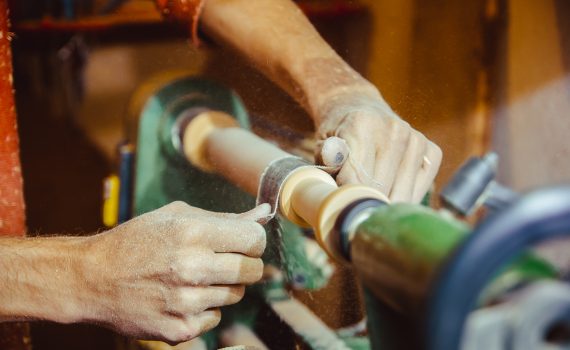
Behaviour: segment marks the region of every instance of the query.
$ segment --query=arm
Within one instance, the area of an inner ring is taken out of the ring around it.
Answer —
[[[441,150],[395,114],[375,87],[350,67],[319,35],[298,7],[291,0],[204,0],[202,10],[201,25],[208,34],[240,52],[262,71],[305,107],[311,116],[317,129],[317,138],[322,141],[331,136],[337,136],[345,140],[351,155],[342,154],[346,161],[337,177],[339,183],[365,183],[378,188],[395,201],[408,201],[419,202],[431,185],[441,162]],[[343,153],[342,147],[324,148],[316,155],[322,159],[335,159],[337,152]]]
[[[0,238],[0,291],[0,321],[41,320],[50,319],[57,322],[66,323],[78,321],[79,303],[78,297],[75,293],[81,282],[81,257],[85,252],[85,246],[86,238],[78,237],[55,237],[53,238]]]
[[[228,44],[243,54],[259,69],[280,86],[306,108],[318,127],[327,115],[331,98],[349,91],[372,97],[381,100],[378,90],[349,66],[320,36],[299,8],[290,0],[205,0],[201,20],[201,24],[204,30],[219,41]],[[383,104],[386,109],[390,110],[387,104]]]
[[[216,326],[220,320],[219,307],[239,302],[244,292],[244,285],[253,283],[261,278],[263,266],[260,257],[265,247],[265,231],[256,221],[268,215],[268,205],[261,206],[248,213],[239,215],[208,212],[177,202],[136,218],[107,232],[90,237],[12,238],[0,239],[0,321],[31,320],[49,320],[62,323],[85,322],[100,324],[132,337],[178,342],[191,339]]]

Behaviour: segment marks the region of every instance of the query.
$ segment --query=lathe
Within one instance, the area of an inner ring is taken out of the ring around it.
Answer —
[[[223,326],[203,337],[208,348],[241,344],[245,340],[258,347],[281,348],[279,338],[259,331],[268,313],[273,313],[277,326],[288,329],[303,347],[313,349],[540,349],[557,344],[564,349],[570,320],[570,288],[562,271],[532,251],[537,244],[570,234],[570,187],[546,188],[520,196],[494,182],[497,158],[493,155],[470,159],[442,192],[443,208],[433,209],[427,205],[391,204],[381,192],[363,185],[349,185],[338,187],[330,174],[334,169],[316,166],[253,134],[247,112],[239,97],[230,90],[210,81],[192,77],[184,77],[156,86],[143,106],[129,118],[130,141],[136,151],[129,147],[123,152],[120,205],[120,219],[144,213],[177,199],[208,210],[240,212],[250,208],[256,203],[270,203],[274,217],[267,226],[268,246],[265,256],[266,274],[263,282],[251,287],[244,301],[224,311]],[[289,292],[292,288],[310,290],[322,288],[331,276],[332,267],[323,251],[335,262],[353,267],[365,292],[366,326],[340,330],[331,329]],[[472,227],[461,219],[484,205],[489,213]],[[315,254],[314,241],[323,250]]]

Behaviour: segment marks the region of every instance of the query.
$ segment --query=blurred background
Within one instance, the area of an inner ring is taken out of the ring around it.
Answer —
[[[499,181],[518,190],[527,190],[541,185],[570,182],[570,2],[563,0],[480,0],[476,1],[364,0],[298,0],[299,4],[326,40],[354,67],[377,86],[394,109],[406,120],[442,147],[444,158],[438,184],[443,184],[467,157],[495,150],[500,156]],[[125,121],[131,97],[152,78],[165,73],[201,75],[233,88],[244,100],[253,118],[255,132],[270,136],[273,129],[286,130],[297,138],[310,139],[313,127],[309,118],[292,100],[235,54],[207,40],[198,49],[189,42],[188,24],[164,22],[151,0],[12,0],[11,6],[14,71],[28,227],[31,234],[90,234],[101,229],[102,181],[115,167],[117,145],[126,137]],[[349,325],[360,319],[359,295],[350,271],[339,268],[329,289],[300,297],[332,327]],[[34,349],[111,349],[117,346],[117,339],[111,332],[91,326],[70,326],[36,323],[31,326]]]

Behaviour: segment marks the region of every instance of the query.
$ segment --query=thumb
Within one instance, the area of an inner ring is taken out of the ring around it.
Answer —
[[[349,149],[348,145],[344,139],[334,136],[332,136],[322,141],[317,144],[316,155],[316,161],[321,164],[327,167],[335,168],[337,170],[341,168],[344,163],[348,158],[349,154]]]
[[[242,219],[254,221],[263,224],[267,223],[271,218],[271,206],[267,203],[263,203],[252,209],[246,212],[237,215],[237,218]]]

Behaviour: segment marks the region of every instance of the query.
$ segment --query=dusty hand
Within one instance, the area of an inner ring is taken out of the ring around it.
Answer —
[[[260,258],[266,243],[265,230],[256,221],[269,215],[269,205],[264,205],[244,214],[228,214],[214,213],[191,207],[181,202],[175,202],[164,207],[136,218],[105,233],[95,236],[91,240],[85,263],[92,265],[86,268],[90,273],[85,276],[87,293],[85,303],[89,307],[90,321],[101,323],[121,333],[138,338],[163,340],[173,343],[189,340],[216,326],[220,320],[219,307],[239,302],[244,293],[244,286],[255,282],[262,277],[263,264]]]
[[[318,128],[317,136],[320,140],[320,146],[317,150],[317,158],[326,165],[343,164],[337,178],[338,184],[361,183],[375,187],[385,194],[394,202],[420,202],[429,189],[438,171],[442,157],[440,148],[397,116],[380,98],[354,96],[336,100]],[[339,137],[326,141],[331,136]]]

